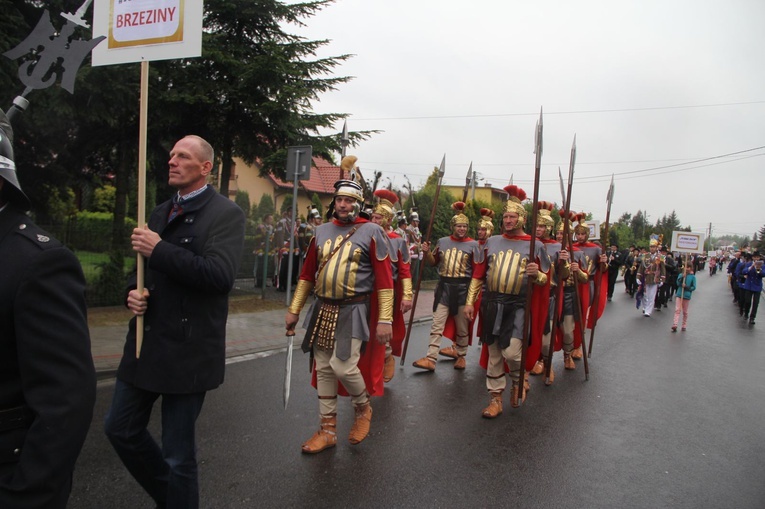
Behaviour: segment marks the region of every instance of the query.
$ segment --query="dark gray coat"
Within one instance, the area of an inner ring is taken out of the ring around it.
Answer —
[[[243,212],[235,203],[209,188],[185,205],[183,213],[166,223],[172,204],[170,200],[160,205],[152,212],[148,224],[150,229],[159,233],[162,238],[146,263],[145,287],[150,291],[147,311],[144,317],[144,337],[140,358],[136,360],[135,343],[135,318],[131,320],[121,363],[118,370],[118,378],[141,389],[159,393],[178,394],[202,392],[216,388],[223,382],[225,362],[225,333],[228,310],[228,295],[233,287],[243,251],[245,220]],[[134,277],[127,288],[135,288]]]

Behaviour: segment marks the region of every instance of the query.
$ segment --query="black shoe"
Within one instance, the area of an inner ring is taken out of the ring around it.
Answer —
[[[754,318],[753,318],[749,320],[749,324],[752,325],[756,324],[755,323],[755,322]]]

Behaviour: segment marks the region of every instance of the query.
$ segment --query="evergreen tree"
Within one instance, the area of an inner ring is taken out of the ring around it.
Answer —
[[[320,0],[289,4],[276,0],[252,0],[245,2],[231,2],[227,0],[207,0],[204,4],[203,52],[201,58],[157,62],[160,92],[157,106],[163,113],[163,135],[176,138],[193,131],[206,139],[214,146],[221,161],[220,192],[227,195],[233,157],[241,157],[248,165],[260,160],[262,174],[270,173],[284,177],[287,146],[293,145],[312,145],[314,154],[332,161],[332,153],[340,151],[339,136],[319,136],[319,130],[331,127],[345,116],[337,113],[317,114],[311,111],[312,102],[352,78],[332,76],[333,70],[351,55],[316,58],[316,53],[328,40],[311,41],[287,32],[286,27],[303,25],[305,20],[330,4],[332,0]],[[364,139],[369,133],[352,133],[354,140]]]
[[[275,206],[271,195],[267,193],[263,194],[259,203],[257,207],[253,211],[253,218],[255,221],[259,221],[263,219],[266,215],[275,213]]]

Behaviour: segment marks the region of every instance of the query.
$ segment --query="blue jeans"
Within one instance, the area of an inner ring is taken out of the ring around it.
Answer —
[[[105,417],[105,433],[128,471],[160,507],[193,509],[199,507],[199,497],[195,437],[195,422],[200,413],[206,393],[180,394],[161,394],[143,390],[117,379],[111,408]],[[147,428],[154,402],[161,396],[162,449],[153,438]]]

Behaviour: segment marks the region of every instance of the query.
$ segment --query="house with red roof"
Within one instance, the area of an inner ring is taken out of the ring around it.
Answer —
[[[271,174],[264,176],[260,176],[260,168],[255,165],[248,165],[241,159],[235,158],[231,173],[231,178],[229,184],[229,194],[232,201],[238,191],[246,191],[249,196],[251,206],[256,207],[264,194],[270,194],[274,203],[277,215],[286,197],[293,195],[293,182],[288,182]],[[313,156],[313,165],[310,172],[310,178],[298,181],[298,195],[297,214],[305,217],[311,205],[313,194],[317,194],[326,211],[334,193],[334,183],[341,178],[348,178],[348,174],[343,174],[341,168],[318,156]]]

